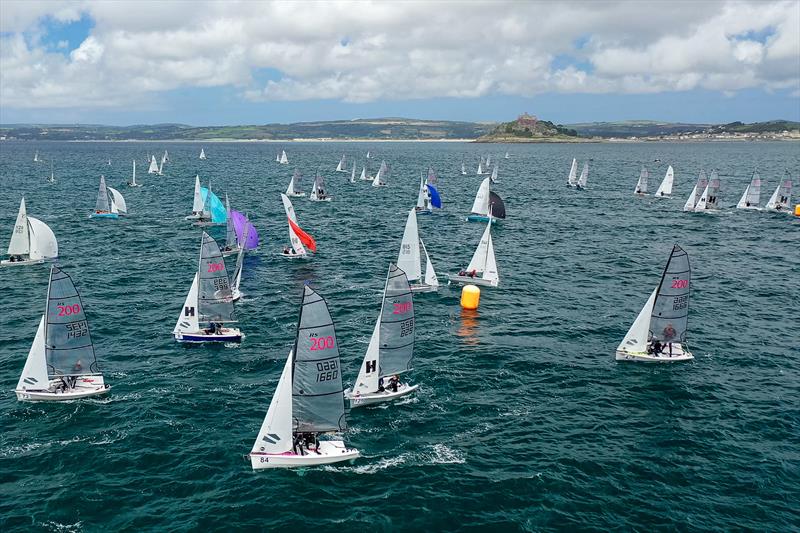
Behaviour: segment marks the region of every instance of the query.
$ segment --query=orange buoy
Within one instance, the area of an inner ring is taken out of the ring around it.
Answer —
[[[796,204],[794,212],[795,216],[800,217],[800,204]]]
[[[480,290],[476,285],[467,284],[462,289],[460,304],[463,309],[474,310],[478,308],[480,299]]]

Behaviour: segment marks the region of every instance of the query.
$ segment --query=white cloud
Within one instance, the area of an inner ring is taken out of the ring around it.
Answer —
[[[189,87],[237,87],[241,98],[253,101],[329,99],[352,102],[443,97],[471,98],[492,94],[529,96],[544,92],[595,93],[646,93],[708,89],[726,93],[753,87],[769,90],[800,89],[800,1],[667,3],[655,1],[583,2],[315,2],[203,1],[199,2],[77,1],[3,1],[0,26],[0,105],[15,108],[43,108],[145,105],[167,90]],[[69,24],[84,16],[95,22],[90,35],[67,55],[43,45],[51,20]],[[279,71],[283,78],[258,83],[260,69]],[[764,43],[745,36],[773,30]],[[574,64],[563,64],[563,57],[574,57]]]

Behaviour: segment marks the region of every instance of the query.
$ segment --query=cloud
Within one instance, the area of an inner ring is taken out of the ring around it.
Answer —
[[[705,89],[725,93],[750,88],[797,90],[800,86],[800,3],[795,1],[709,2],[692,3],[636,2],[367,2],[264,2],[252,1],[150,2],[122,0],[113,2],[4,0],[0,16],[0,105],[12,108],[85,108],[149,104],[167,91],[190,87],[234,87],[246,101],[297,101],[321,99],[354,102],[435,98],[473,98],[489,95],[530,96],[547,92],[576,93],[648,93]],[[73,22],[87,16],[95,23],[86,39],[67,55],[42,43],[54,23]],[[260,82],[258,73],[266,69],[281,75]],[[555,65],[562,56],[573,57],[575,65]]]

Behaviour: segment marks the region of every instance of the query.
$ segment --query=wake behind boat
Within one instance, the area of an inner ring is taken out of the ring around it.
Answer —
[[[56,259],[58,255],[58,245],[54,233],[46,224],[35,218],[27,215],[26,206],[24,196],[21,201],[17,217],[7,251],[10,259],[1,261],[0,266],[21,266],[42,263],[46,260]]]
[[[88,323],[80,296],[70,277],[58,267],[51,265],[45,312],[42,316],[22,373],[15,391],[18,401],[65,401],[105,394],[111,387],[104,382],[103,374],[99,369]]]
[[[399,375],[412,370],[415,332],[413,297],[405,272],[391,263],[385,285],[380,313],[376,322],[359,374],[353,387],[345,391],[345,396],[350,402],[351,407],[360,407],[393,400],[408,395],[418,388],[417,384],[400,383]]]
[[[691,281],[691,272],[688,255],[680,246],[674,245],[658,285],[652,293],[622,341],[616,349],[616,360],[650,362],[675,362],[691,360],[693,356],[686,345],[688,322],[689,296]]]
[[[173,332],[176,341],[187,343],[216,342],[241,342],[242,334],[239,329],[224,325],[236,323],[231,288],[223,257],[215,240],[204,231],[201,238],[201,246],[198,271],[195,275],[192,284]]]
[[[306,284],[303,289],[300,311],[293,347],[290,351],[260,430],[248,457],[253,469],[284,468],[315,466],[353,460],[361,456],[358,450],[347,447],[342,439],[332,436],[347,429],[341,372],[341,364],[335,328],[326,301]]]

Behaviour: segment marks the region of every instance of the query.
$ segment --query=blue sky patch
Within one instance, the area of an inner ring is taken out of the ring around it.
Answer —
[[[73,50],[79,47],[80,45],[90,34],[95,25],[94,20],[84,13],[80,20],[66,23],[58,21],[50,17],[42,18],[42,27],[44,31],[42,38],[42,43],[47,47],[48,51],[62,53],[67,55]]]

